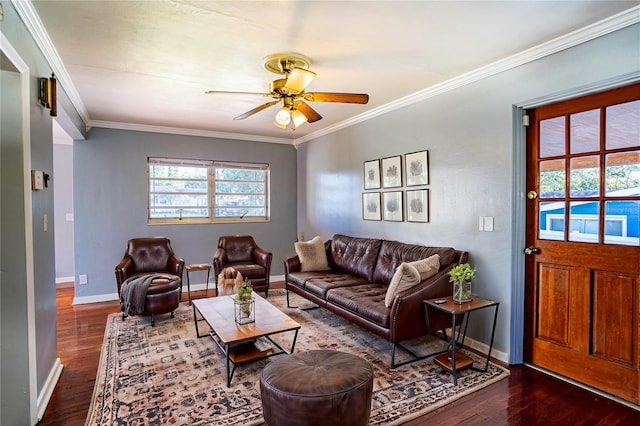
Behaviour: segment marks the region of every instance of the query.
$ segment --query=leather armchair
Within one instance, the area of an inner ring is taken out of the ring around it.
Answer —
[[[272,261],[272,253],[263,249],[258,246],[252,236],[246,235],[240,236],[220,236],[217,249],[213,256],[214,276],[217,284],[218,276],[224,268],[231,267],[240,272],[242,276],[250,280],[255,291],[265,291],[265,297],[268,297],[269,282],[270,276],[270,269]]]
[[[119,297],[122,285],[127,279],[134,279],[145,275],[162,274],[168,279],[158,280],[158,283],[152,282],[147,291],[145,299],[145,306],[143,315],[150,315],[154,324],[153,315],[172,312],[178,307],[181,295],[182,283],[181,279],[184,267],[184,260],[175,255],[168,238],[160,237],[148,237],[144,238],[134,238],[129,240],[124,256],[115,268],[115,274]],[[123,311],[123,319],[127,315]]]

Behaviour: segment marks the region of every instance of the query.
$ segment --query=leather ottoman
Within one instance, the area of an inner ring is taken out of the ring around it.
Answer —
[[[360,357],[342,352],[330,350],[313,350],[286,356],[270,363],[263,369],[260,381],[263,416],[267,425],[272,426],[317,425],[350,426],[367,425],[370,414],[373,384],[373,369],[369,363]]]

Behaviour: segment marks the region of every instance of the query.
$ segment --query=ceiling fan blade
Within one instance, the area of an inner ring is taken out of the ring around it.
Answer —
[[[207,94],[233,94],[252,95],[269,96],[271,95],[267,93],[249,92],[228,91],[226,91],[209,90],[204,93]]]
[[[333,102],[344,103],[367,104],[369,99],[369,94],[343,93],[319,92],[314,92],[312,93],[304,93],[303,96],[305,100],[312,102]]]
[[[241,120],[250,117],[250,116],[267,108],[280,102],[279,100],[274,100],[276,101],[271,101],[257,107],[247,112],[236,117],[234,117],[234,120]]]
[[[313,80],[316,75],[315,73],[304,69],[298,68],[293,68],[289,74],[285,83],[284,88],[289,92],[294,94],[298,94],[302,92],[306,87]]]
[[[312,123],[321,119],[323,117],[318,113],[309,105],[302,101],[294,101],[294,107],[301,112],[306,116],[309,123]]]

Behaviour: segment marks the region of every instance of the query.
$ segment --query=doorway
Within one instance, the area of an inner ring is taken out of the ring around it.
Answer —
[[[530,125],[527,130],[526,181],[527,185],[525,271],[525,361],[636,404],[640,403],[640,129],[640,82],[624,87],[540,107],[529,111]]]

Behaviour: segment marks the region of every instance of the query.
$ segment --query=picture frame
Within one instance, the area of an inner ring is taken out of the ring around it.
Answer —
[[[383,188],[393,188],[402,186],[402,156],[398,155],[398,156],[389,157],[381,159],[381,166],[382,184]]]
[[[393,191],[389,192],[382,192],[382,205],[383,217],[385,221],[398,221],[400,222],[404,220],[403,211],[403,191]]]
[[[406,186],[429,185],[429,173],[428,150],[405,154],[405,174]]]
[[[362,193],[362,214],[363,220],[368,220],[379,221],[382,219],[381,204],[381,193],[377,192],[371,192],[367,193]]]
[[[364,174],[363,178],[365,190],[372,189],[378,189],[381,187],[380,172],[380,159],[376,160],[364,161]]]
[[[429,222],[429,189],[420,189],[416,190],[406,190],[406,217],[408,222]]]

